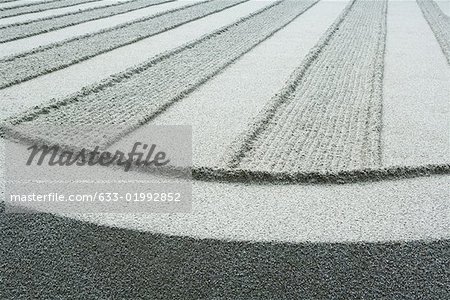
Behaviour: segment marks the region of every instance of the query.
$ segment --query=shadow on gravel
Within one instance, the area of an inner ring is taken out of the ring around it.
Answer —
[[[244,299],[270,299],[379,298],[386,295],[390,299],[450,299],[450,240],[431,242],[337,244],[322,243],[286,244],[231,242],[174,237],[99,226],[45,214],[6,214],[0,213],[1,260],[0,299],[54,299],[58,298],[109,299],[213,299],[223,298]]]

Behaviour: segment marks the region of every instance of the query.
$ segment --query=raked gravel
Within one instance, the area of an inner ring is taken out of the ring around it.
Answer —
[[[80,10],[84,10],[92,8],[97,7],[107,6],[119,2],[123,2],[123,0],[101,0],[94,2],[90,2],[68,7],[60,8],[39,12],[24,14],[12,17],[4,18],[0,18],[0,26],[4,26],[16,23],[20,23],[49,17],[69,13]]]
[[[4,58],[0,60],[0,69],[3,75],[0,81],[0,88],[4,88],[71,65],[108,51],[136,42],[143,39],[174,28],[211,14],[219,12],[248,0],[236,0],[228,1],[219,0],[196,3],[189,6],[176,9],[126,23],[94,33],[37,48],[28,52]]]
[[[380,143],[382,88],[386,24],[387,1],[357,1],[351,3],[340,17],[292,76],[285,86],[267,105],[255,122],[237,141],[229,162],[229,167],[271,172],[294,172],[338,171],[380,167]]]
[[[134,141],[146,140],[149,130],[155,125],[191,125],[193,137],[193,157],[194,165],[214,167],[218,164],[228,146],[241,131],[245,130],[250,119],[260,111],[263,107],[287,80],[291,74],[343,10],[349,1],[320,1],[290,24],[256,47],[222,72],[181,101],[175,103],[163,113],[114,144],[110,149],[126,149]]]
[[[397,2],[389,3],[389,11],[384,80],[383,85],[383,98],[382,161],[385,166],[401,165],[450,164],[450,143],[449,139],[450,121],[450,68],[439,45],[416,2],[412,1]]]
[[[230,24],[270,4],[270,2],[252,0],[220,12],[183,25],[172,30],[147,38],[135,43],[108,52],[68,67],[4,89],[0,90],[0,100],[3,108],[0,112],[0,118],[6,118],[37,105],[41,104],[53,98],[65,98],[79,91],[84,87],[139,64],[163,52],[174,49]],[[178,2],[172,2],[161,6],[169,6]]]
[[[163,54],[139,66],[119,74],[103,82],[83,90],[75,95],[48,106],[44,106],[11,120],[12,127],[6,126],[5,130],[14,135],[69,146],[92,148],[96,146],[106,146],[147,121],[173,103],[218,73],[234,61],[292,21],[315,3],[314,1],[295,2],[291,1],[283,1],[267,7],[260,11],[189,44]],[[63,128],[58,124],[65,124]]]
[[[175,1],[162,4],[156,5],[126,13],[87,22],[67,27],[57,30],[5,43],[0,43],[0,59],[10,56],[32,51],[39,47],[44,47],[51,44],[59,43],[85,35],[94,34],[99,31],[118,26],[140,19],[183,7],[203,1],[197,0],[182,1]]]
[[[159,4],[170,2],[175,0],[155,0],[151,1],[147,0],[132,0],[134,1],[122,2],[118,2],[105,6],[76,11],[60,15],[52,16],[47,18],[12,24],[0,28],[0,43],[6,42],[39,34],[90,21],[108,17],[140,9]]]
[[[0,9],[0,18],[12,17],[15,16],[28,13],[32,13],[59,8],[74,6],[80,4],[100,1],[98,0],[60,0],[56,1],[47,2],[39,3],[31,3],[20,6],[15,7],[11,7]]]
[[[446,15],[439,7],[434,1],[426,0],[417,0],[425,18],[433,31],[446,57],[450,66],[450,16]]]

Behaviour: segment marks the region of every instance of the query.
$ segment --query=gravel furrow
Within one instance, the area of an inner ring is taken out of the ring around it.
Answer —
[[[229,167],[268,172],[292,172],[337,171],[355,169],[377,168],[381,165],[380,144],[383,63],[385,42],[387,2],[383,1],[357,1],[351,3],[340,17],[292,76],[286,85],[270,102],[247,131],[232,146],[231,156],[227,158]]]
[[[434,33],[439,44],[446,58],[448,63],[450,64],[450,17],[444,13],[434,1],[430,0],[417,0],[418,4],[422,11],[424,16],[431,28]]]
[[[59,0],[55,1],[40,3],[31,3],[21,6],[17,6],[0,9],[0,18],[3,18],[17,16],[23,14],[40,12],[42,11],[73,6],[85,3],[96,2],[100,0]]]
[[[98,55],[172,29],[187,23],[224,10],[249,0],[241,0],[223,1],[220,0],[197,3],[136,20],[97,32],[77,37],[60,42],[41,47],[36,48],[30,51],[9,57],[0,60],[0,69],[3,75],[0,81],[0,89],[58,70]]]
[[[84,10],[71,12],[61,15],[52,16],[45,18],[24,22],[11,24],[6,26],[0,27],[0,43],[11,41],[47,32],[86,22],[125,13],[144,8],[159,4],[175,1],[175,0],[134,0],[126,2],[119,2],[100,7],[91,8]]]
[[[7,9],[17,8],[24,7],[29,7],[31,6],[44,4],[51,3],[59,1],[60,0],[52,0],[34,1],[25,1],[25,3],[20,3],[24,1],[14,0],[7,0],[0,2],[1,3],[6,3],[15,2],[17,3],[12,3],[6,7],[1,8],[0,11]]]
[[[14,128],[3,128],[16,136],[35,139],[70,147],[79,147],[92,148],[96,146],[106,146],[147,121],[157,114],[163,111],[174,102],[180,99],[218,73],[231,63],[288,24],[317,2],[315,1],[282,1],[270,5],[230,25],[188,44],[161,55],[143,64],[83,90],[71,97],[62,100],[53,105],[42,107],[11,120]]]

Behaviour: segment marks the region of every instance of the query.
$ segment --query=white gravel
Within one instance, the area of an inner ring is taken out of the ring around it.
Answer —
[[[0,26],[21,22],[38,19],[51,16],[64,14],[75,11],[87,9],[95,7],[100,7],[108,5],[115,3],[125,1],[123,0],[105,0],[96,2],[80,4],[79,5],[56,9],[39,12],[25,14],[13,17],[4,18],[0,19]],[[23,2],[21,1],[17,1],[13,3]]]
[[[439,0],[435,1],[439,6],[442,11],[448,16],[450,16],[450,1],[448,0]]]
[[[217,75],[213,79],[154,119],[148,125],[144,125],[115,144],[113,148],[121,148],[133,141],[144,140],[148,130],[154,125],[192,125],[193,135],[193,160],[195,165],[214,166],[220,161],[225,150],[231,143],[238,133],[245,130],[249,120],[261,110],[263,105],[275,94],[288,78],[297,65],[299,65],[306,55],[342,11],[348,1],[333,2],[329,1],[321,1],[307,11],[286,27],[245,55],[225,71]]]
[[[19,6],[13,6],[2,9],[0,9],[0,18],[10,17],[24,14],[28,13],[32,13],[60,8],[69,7],[86,3],[95,2],[98,0],[60,0],[56,1],[52,1],[33,4],[26,4]]]
[[[375,242],[445,239],[450,238],[450,175],[410,179],[338,185],[270,185],[240,184],[194,181],[192,213],[158,214],[69,214],[66,216],[105,225],[173,235],[232,240],[292,242]],[[73,168],[70,174],[67,167],[59,168],[44,166],[29,166],[28,175],[37,178],[49,178],[49,172],[55,177],[67,180],[71,178],[103,180],[110,178],[120,178],[124,180],[157,182],[162,178],[154,178],[147,174],[118,171],[107,168],[93,167]],[[28,157],[29,152],[21,145],[14,148],[16,155]],[[42,202],[27,202],[28,207],[43,208]],[[63,183],[52,192],[59,193],[67,193]],[[153,186],[143,183],[142,190]]]
[[[111,3],[110,5],[106,6],[95,7],[90,9],[80,10],[61,15],[53,16],[46,18],[42,18],[38,20],[28,20],[24,22],[12,24],[0,28],[0,42],[2,43],[32,36],[60,29],[78,24],[122,14],[157,5],[174,1],[175,0],[154,0],[150,1],[146,0],[134,0],[127,2]]]
[[[25,109],[54,98],[60,98],[78,91],[83,87],[98,81],[142,62],[160,53],[171,49],[198,38],[203,35],[229,24],[269,4],[267,1],[250,1],[224,11],[184,25],[180,27],[158,35],[95,57],[88,60],[69,67],[5,89],[0,90],[0,102],[4,108],[0,112],[2,118],[11,116]]]
[[[425,20],[416,2],[408,1],[404,2],[392,2],[389,6],[387,45],[385,60],[383,115],[383,164],[387,166],[392,165],[417,165],[431,163],[450,163],[449,131],[450,109],[450,68],[429,26]]]
[[[195,0],[193,1],[179,1],[153,6],[135,11],[111,17],[88,22],[65,28],[55,31],[38,35],[31,37],[6,43],[0,45],[0,57],[18,54],[24,52],[29,51],[37,47],[59,42],[76,37],[97,32],[101,30],[113,27],[145,17],[170,10],[193,4],[201,0]]]
[[[83,147],[92,149],[96,146],[105,146],[122,137],[131,130],[141,125],[154,115],[158,114],[173,102],[177,101],[233,62],[278,31],[315,4],[316,1],[295,2],[291,1],[284,1],[275,4],[248,17],[240,20],[230,26],[214,32],[198,40],[117,75],[107,81],[89,87],[57,104],[49,111],[29,112],[36,117],[32,119],[26,117],[13,126],[13,132],[32,138],[74,147]]]
[[[295,172],[336,171],[379,167],[379,153],[381,118],[383,60],[386,26],[386,1],[356,1],[332,26],[323,40],[308,54],[308,58],[299,66],[280,92],[275,95],[245,133],[237,139],[236,154],[231,155],[230,166],[245,169],[272,172]]]

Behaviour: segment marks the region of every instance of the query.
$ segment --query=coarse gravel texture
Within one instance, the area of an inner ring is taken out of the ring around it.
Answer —
[[[99,31],[103,30],[144,18],[192,4],[202,2],[198,0],[190,1],[177,1],[156,5],[122,14],[117,15],[110,17],[91,21],[67,27],[54,31],[48,32],[22,39],[0,44],[0,57],[2,58],[10,56],[32,51],[39,47],[44,47],[51,44],[59,43],[89,34],[94,34]]]
[[[219,12],[248,0],[238,0],[226,1],[216,0],[196,3],[183,7],[144,18],[136,20],[97,32],[85,35],[46,46],[36,48],[30,51],[9,57],[4,58],[0,60],[0,70],[4,72],[0,82],[0,89],[34,78],[47,73],[61,69],[92,57],[135,42],[143,39],[177,27],[208,15]]]
[[[72,94],[79,92],[82,88],[141,63],[163,52],[168,51],[200,38],[205,35],[237,21],[242,18],[270,4],[265,1],[249,1],[226,10],[197,20],[163,33],[147,38],[135,43],[105,53],[68,67],[4,89],[0,89],[0,98],[3,108],[0,112],[0,119],[9,117],[33,107],[44,103],[53,98],[66,98]],[[172,2],[162,6],[173,6]]]
[[[245,129],[250,119],[261,110],[266,102],[271,98],[288,79],[291,74],[343,10],[349,1],[320,1],[291,23],[228,67],[226,71],[218,74],[207,83],[172,106],[149,122],[124,137],[107,150],[112,151],[119,149],[127,149],[132,141],[145,140],[153,125],[192,125],[193,161],[195,166],[204,166],[213,167],[217,165],[225,151],[239,133]]]
[[[192,212],[187,214],[79,214],[65,213],[3,214],[0,202],[0,299],[55,299],[65,298],[100,299],[348,299],[450,299],[450,166],[448,162],[448,91],[449,66],[439,45],[415,1],[390,1],[387,18],[386,52],[384,62],[381,168],[330,173],[310,172],[266,172],[212,168],[225,148],[282,86],[286,77],[302,62],[309,51],[347,4],[339,3],[340,9],[325,10],[328,4],[321,0],[288,25],[254,48],[147,124],[171,125],[170,118],[182,117],[172,123],[194,124],[194,144],[199,150],[195,162],[208,168],[193,168],[200,180],[192,181],[193,195]],[[218,23],[229,24],[254,10],[248,2],[130,45],[103,54],[61,70],[0,90],[1,120],[58,95],[67,99],[67,94],[150,58],[159,53],[179,46],[219,27]],[[64,180],[121,176],[134,180],[159,181],[150,174],[126,172],[97,166],[74,171],[73,178],[58,176]],[[29,169],[39,178],[49,173],[67,172],[47,166]],[[145,124],[113,146],[129,140],[145,138]],[[229,181],[243,181],[255,175],[258,182],[216,182],[230,175]],[[215,100],[224,113],[208,115]],[[17,152],[27,157],[26,146],[15,144]],[[45,211],[39,203],[28,203],[30,209]],[[0,151],[0,174],[3,170],[4,151]],[[62,183],[55,191],[63,193],[68,191]],[[291,183],[307,179],[317,184]],[[284,175],[289,184],[276,184]],[[376,182],[360,182],[375,176]],[[431,174],[433,168],[444,175]],[[329,184],[344,180],[349,184]],[[220,128],[213,120],[220,124],[231,128]],[[402,179],[402,175],[419,178]],[[0,186],[5,182],[1,173]],[[207,145],[219,140],[219,145]],[[203,159],[202,155],[215,156]]]
[[[450,143],[449,139],[450,119],[450,67],[432,31],[423,16],[418,4],[414,1],[396,2],[389,3],[389,13],[383,89],[383,97],[382,160],[384,166],[440,164],[450,163]]]
[[[43,11],[48,10],[73,6],[85,3],[96,2],[100,0],[57,0],[59,1],[54,1],[39,3],[31,3],[19,6],[9,7],[0,9],[0,18],[12,17],[23,14],[39,12]]]
[[[443,12],[435,2],[431,0],[417,0],[425,18],[429,24],[435,35],[446,57],[450,66],[450,16],[443,13]]]
[[[5,18],[0,18],[0,26],[6,26],[11,24],[25,22],[29,22],[35,20],[63,14],[70,13],[75,11],[88,9],[96,7],[100,8],[101,7],[113,4],[113,3],[122,2],[125,0],[101,0],[97,2],[90,2],[67,7],[60,8],[38,12],[19,15],[17,16]]]
[[[146,0],[133,0],[133,1],[113,3],[109,5],[101,7],[94,7],[89,9],[71,12],[61,15],[52,16],[47,18],[29,21],[27,22],[11,24],[0,28],[0,43],[2,43],[43,33],[86,22],[116,15],[155,5],[175,1],[173,0],[156,0],[152,1]]]
[[[237,141],[236,153],[231,155],[228,165],[233,168],[238,168],[269,172],[311,172],[352,170],[380,167],[380,140],[383,64],[385,44],[387,1],[359,1],[351,3],[335,25],[331,27],[324,38],[295,72],[282,90],[274,96],[262,113],[243,135]]]
[[[312,1],[296,2],[292,1],[278,2],[209,35],[167,53],[91,87],[71,97],[60,101],[48,107],[42,107],[11,120],[12,127],[7,126],[3,129],[14,135],[58,144],[63,146],[93,148],[97,145],[104,147],[118,139],[128,132],[146,122],[152,117],[215,75],[241,56],[291,22],[316,2]],[[109,111],[106,118],[102,117],[104,111]],[[128,103],[123,103],[123,99],[129,99]],[[139,89],[139,97],[134,96]],[[37,125],[41,130],[35,131]],[[63,129],[59,124],[65,124]],[[59,134],[55,131],[57,125]]]
[[[439,6],[442,11],[448,16],[450,16],[450,0],[438,0],[436,1],[435,1]]]
[[[5,268],[1,275],[4,288],[0,289],[0,298],[5,299],[93,298],[156,299],[322,299],[328,298],[403,299],[448,299],[450,295],[448,287],[450,283],[449,259],[450,241],[426,241],[371,243],[252,243],[176,237],[101,226],[45,214],[1,215],[0,221],[2,246],[1,265]]]
[[[120,203],[123,213],[103,214],[87,209],[84,202],[72,203],[68,206],[37,202],[15,202],[22,207],[52,213],[102,225],[173,235],[207,238],[248,241],[269,241],[298,243],[305,242],[378,242],[449,239],[450,209],[450,175],[446,175],[381,181],[377,182],[360,182],[356,180],[350,184],[259,184],[220,182],[214,181],[208,182],[196,180],[188,182],[192,187],[192,210],[188,213],[130,213],[138,203]],[[57,180],[62,184],[52,184],[51,191],[60,194],[68,194],[74,184],[79,184],[82,192],[89,190],[92,183],[113,180],[113,186],[103,188],[97,185],[99,191],[106,188],[110,191],[125,193],[129,185],[121,183],[137,182],[140,186],[134,186],[133,191],[144,191],[159,182],[178,183],[178,180],[144,172],[124,172],[120,169],[97,166],[88,166],[76,168],[57,168],[46,165],[26,167],[27,178],[37,178],[45,180]],[[21,170],[20,162],[28,158],[29,152],[24,145],[9,143],[8,148],[14,159],[9,159],[8,174],[14,174],[15,170]],[[36,191],[36,185],[26,185],[21,188],[21,194],[31,194]]]

